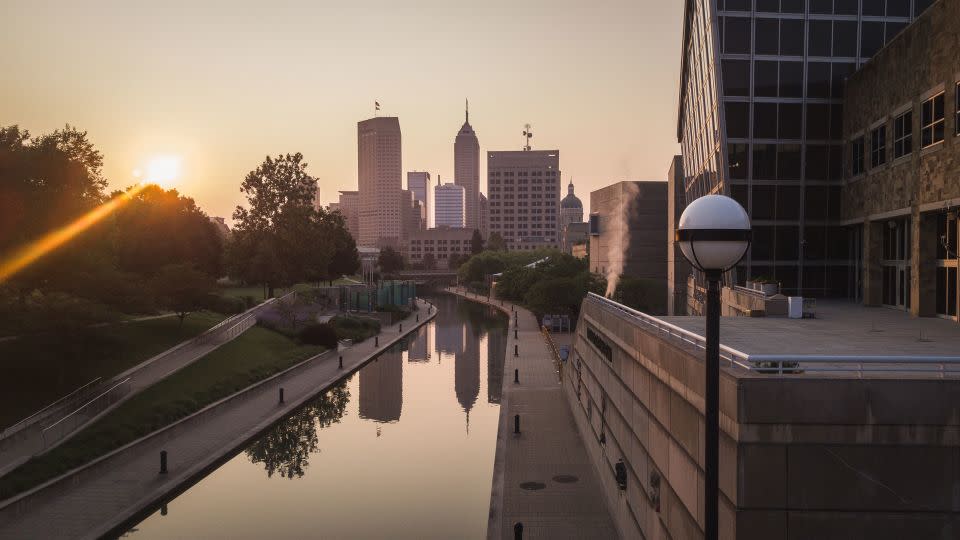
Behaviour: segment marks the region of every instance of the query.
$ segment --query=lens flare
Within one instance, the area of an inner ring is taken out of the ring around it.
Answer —
[[[125,204],[145,187],[145,184],[138,184],[123,194],[104,203],[72,222],[47,234],[14,252],[11,256],[0,261],[0,283],[4,282],[21,270],[63,245]]]

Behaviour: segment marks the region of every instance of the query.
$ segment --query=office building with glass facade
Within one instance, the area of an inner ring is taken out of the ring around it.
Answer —
[[[850,231],[842,225],[842,191],[845,181],[844,82],[934,2],[927,0],[687,0],[685,10],[678,129],[682,150],[684,204],[705,194],[718,193],[736,198],[750,213],[754,234],[751,250],[729,279],[739,284],[750,278],[767,277],[781,284],[784,294],[819,297],[853,295],[850,288],[856,268]]]

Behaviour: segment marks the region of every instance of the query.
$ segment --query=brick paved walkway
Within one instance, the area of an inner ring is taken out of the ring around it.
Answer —
[[[94,538],[105,534],[124,523],[141,510],[159,502],[178,486],[193,478],[200,477],[221,459],[301,404],[312,398],[436,315],[436,309],[427,315],[427,304],[422,302],[417,323],[414,314],[398,324],[382,328],[377,348],[372,338],[342,351],[344,369],[338,369],[337,352],[331,351],[307,361],[251,389],[212,405],[182,422],[124,447],[95,462],[14,499],[0,502],[0,538]],[[169,453],[169,474],[159,475],[159,453],[162,449]],[[278,404],[279,387],[284,387],[285,405]]]
[[[503,380],[503,394],[494,470],[488,539],[513,539],[515,522],[523,523],[523,539],[561,539],[572,538],[597,539],[618,538],[605,504],[594,465],[590,462],[559,382],[553,358],[534,316],[524,308],[518,306],[519,316],[516,320],[512,304],[450,288],[449,292],[499,308],[511,316]],[[520,435],[514,435],[514,417],[520,415]],[[537,483],[540,489],[523,489],[520,484]],[[519,370],[519,383],[514,383],[514,368]],[[514,339],[514,322],[520,322]],[[518,346],[519,356],[514,356],[514,345]]]

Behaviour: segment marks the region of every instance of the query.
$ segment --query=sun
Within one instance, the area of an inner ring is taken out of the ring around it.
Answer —
[[[144,171],[138,169],[134,171],[134,176],[142,178],[142,182],[156,184],[163,188],[168,189],[175,187],[180,177],[181,167],[181,158],[178,156],[156,156],[148,161]]]

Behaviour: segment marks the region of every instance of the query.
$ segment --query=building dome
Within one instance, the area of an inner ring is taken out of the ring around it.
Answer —
[[[568,193],[562,200],[560,204],[562,209],[583,209],[583,205],[580,199],[574,195],[574,187],[571,180],[568,186]]]

